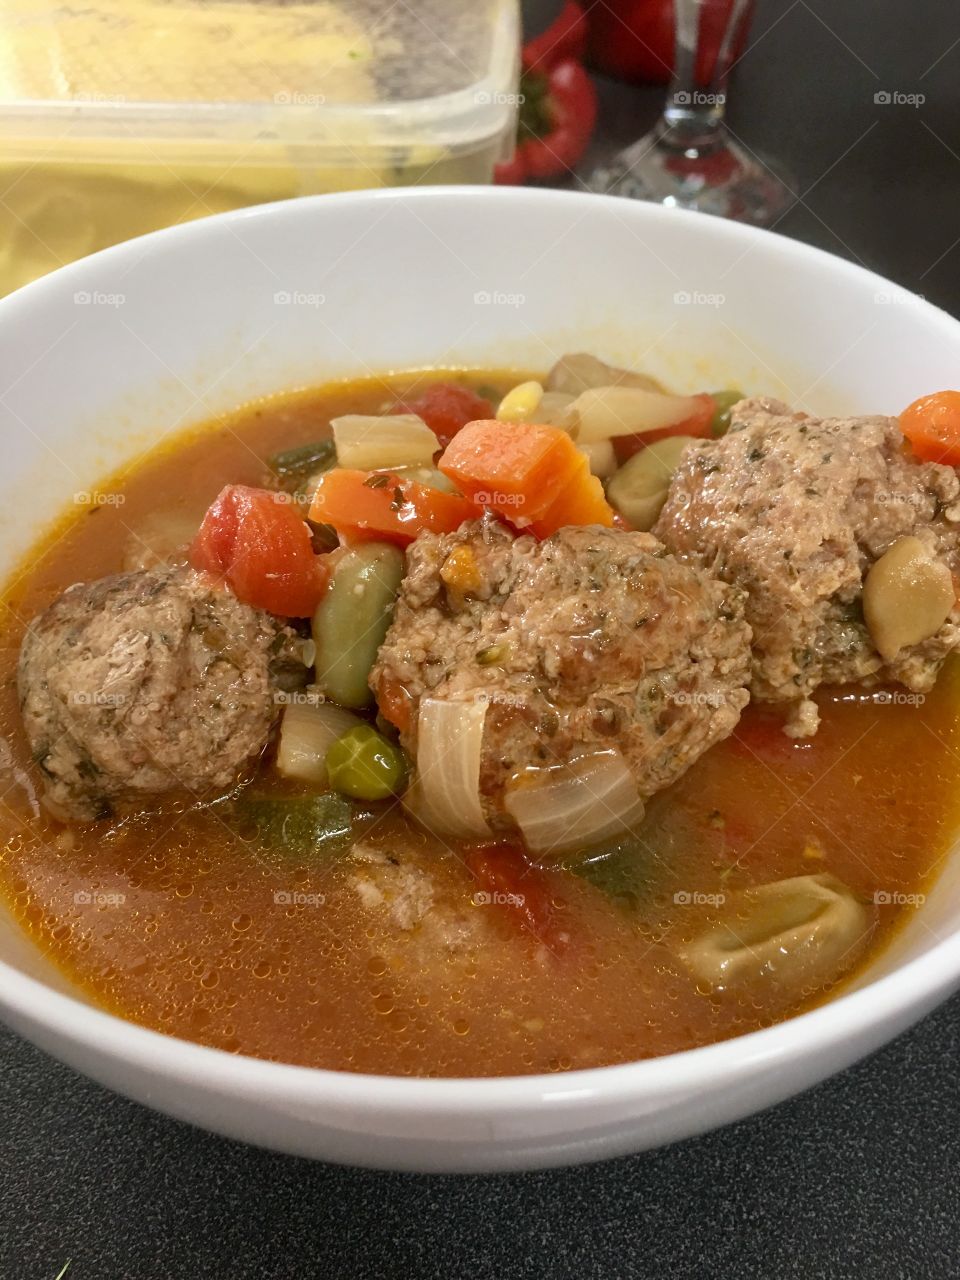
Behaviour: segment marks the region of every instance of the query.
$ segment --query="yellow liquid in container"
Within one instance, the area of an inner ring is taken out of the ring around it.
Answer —
[[[74,7],[35,0],[0,0],[0,292],[7,292],[78,257],[151,230],[238,207],[305,194],[420,182],[487,181],[513,130],[518,20],[515,0],[427,0],[416,9],[379,0],[286,3],[276,0],[105,0]]]

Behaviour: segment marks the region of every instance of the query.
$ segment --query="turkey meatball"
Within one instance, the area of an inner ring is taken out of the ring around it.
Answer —
[[[109,815],[117,803],[132,804],[178,788],[194,794],[229,787],[266,744],[279,709],[276,693],[283,674],[299,665],[299,645],[293,632],[265,613],[249,607],[206,577],[184,568],[119,574],[71,587],[29,625],[20,653],[18,685],[23,721],[32,751],[46,781],[45,805],[63,820],[85,821]]]
[[[899,681],[914,691],[929,691],[943,661],[960,639],[960,612],[948,602],[928,635],[882,657],[863,613],[864,580],[879,559],[906,538],[919,540],[929,576],[946,580],[960,569],[960,481],[953,467],[917,460],[910,454],[896,418],[866,417],[818,420],[790,410],[777,400],[749,399],[734,407],[730,432],[722,439],[693,444],[686,449],[653,532],[674,554],[699,567],[709,569],[747,594],[746,616],[753,630],[751,695],[758,700],[789,705],[788,733],[799,737],[816,731],[817,712],[811,695],[820,683]]]
[[[512,788],[530,781],[531,773],[597,753],[619,751],[643,799],[674,782],[708,747],[731,733],[748,698],[750,632],[744,621],[742,593],[698,568],[679,563],[650,535],[596,527],[568,527],[540,543],[530,536],[514,537],[503,525],[488,517],[447,535],[422,534],[409,550],[407,572],[393,622],[370,679],[382,706],[395,707],[405,698],[403,743],[416,755],[418,708],[423,698],[485,703],[479,785],[485,817],[493,829],[513,828],[508,799]]]

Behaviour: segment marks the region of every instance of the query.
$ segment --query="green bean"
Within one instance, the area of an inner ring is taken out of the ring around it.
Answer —
[[[335,445],[331,439],[327,439],[308,443],[278,452],[268,459],[267,465],[284,487],[296,486],[312,474],[322,471],[334,465],[336,461]]]
[[[326,755],[326,766],[329,783],[338,791],[359,800],[372,801],[387,799],[401,790],[407,773],[406,762],[402,751],[370,726],[363,724],[350,729],[330,746]]]
[[[722,390],[710,393],[715,403],[715,411],[710,423],[710,434],[714,437],[723,436],[729,428],[731,420],[731,411],[734,405],[744,398],[742,392],[738,390]]]
[[[368,683],[369,675],[388,628],[404,571],[404,555],[397,547],[387,543],[369,542],[334,553],[335,566],[327,589],[314,615],[312,633],[316,648],[316,679],[324,694],[339,705],[352,708],[368,706],[373,699]]]

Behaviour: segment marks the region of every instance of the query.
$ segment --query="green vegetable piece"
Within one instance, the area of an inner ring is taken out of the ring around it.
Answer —
[[[370,705],[374,699],[368,684],[370,672],[389,626],[405,568],[404,555],[397,547],[387,543],[369,542],[335,553],[336,562],[326,591],[314,615],[312,633],[316,648],[316,677],[323,694],[341,706],[359,708]]]
[[[635,913],[653,893],[656,881],[656,874],[649,851],[640,841],[627,838],[591,851],[589,858],[566,862],[564,868],[585,880],[607,896],[619,907],[628,913]]]
[[[279,452],[268,459],[267,465],[284,487],[294,487],[313,474],[328,469],[336,463],[336,454],[334,442],[330,439],[307,443]]]
[[[402,751],[369,725],[360,725],[351,729],[334,742],[327,751],[326,764],[329,783],[340,792],[360,800],[372,801],[387,799],[401,790],[407,773],[405,758]]]
[[[328,853],[339,852],[348,846],[351,839],[353,812],[349,801],[342,795],[329,792],[308,796],[270,796],[259,793],[244,792],[238,798],[236,807],[243,831],[267,849],[297,853]]]
[[[732,407],[745,397],[740,390],[722,390],[710,393],[715,403],[715,411],[710,423],[710,432],[713,437],[723,436],[729,428],[730,424]]]

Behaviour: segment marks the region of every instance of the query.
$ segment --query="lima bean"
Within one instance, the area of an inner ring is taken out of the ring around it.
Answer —
[[[371,542],[341,549],[332,554],[336,561],[328,587],[313,617],[312,633],[316,648],[316,681],[326,696],[341,706],[356,708],[370,705],[373,699],[368,683],[369,674],[388,629],[404,572],[404,555],[397,547],[387,543]]]

